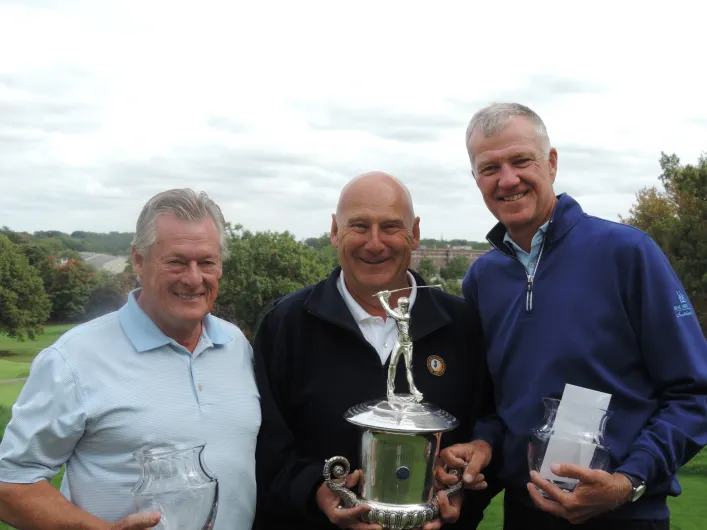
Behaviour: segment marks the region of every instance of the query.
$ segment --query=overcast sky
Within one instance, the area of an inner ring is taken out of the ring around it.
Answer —
[[[0,0],[0,224],[19,230],[132,231],[140,208],[151,195],[164,189],[187,186],[206,191],[220,204],[227,219],[253,230],[290,230],[300,239],[327,231],[341,187],[356,174],[377,169],[394,174],[410,187],[423,236],[481,240],[494,223],[472,179],[464,142],[465,127],[474,111],[492,101],[517,101],[531,106],[544,119],[560,159],[555,191],[572,193],[589,213],[612,219],[627,213],[639,188],[657,183],[659,152],[676,153],[685,163],[694,163],[707,146],[707,88],[704,2],[661,2],[659,11],[640,1],[554,2],[455,2],[424,3],[383,1],[321,2],[102,0]]]

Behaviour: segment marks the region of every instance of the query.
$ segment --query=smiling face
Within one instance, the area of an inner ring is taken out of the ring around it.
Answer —
[[[210,217],[200,221],[186,221],[169,214],[163,214],[156,219],[156,241],[143,256],[137,249],[133,249],[133,269],[141,278],[142,289],[138,301],[143,309],[165,334],[177,340],[199,327],[201,321],[211,310],[218,293],[218,282],[222,273],[220,257],[220,235],[214,222]]]
[[[352,292],[363,296],[383,290],[408,286],[407,271],[410,264],[412,252],[419,246],[419,218],[415,218],[409,196],[399,182],[384,173],[371,173],[352,181],[342,192],[336,214],[332,216],[331,243],[336,247],[348,289]]]
[[[531,236],[551,216],[556,200],[553,187],[557,169],[557,152],[553,147],[546,156],[540,139],[532,122],[524,117],[513,117],[501,131],[488,137],[478,130],[474,131],[467,146],[474,165],[477,184],[490,211],[507,229],[513,237],[514,232],[530,232]]]

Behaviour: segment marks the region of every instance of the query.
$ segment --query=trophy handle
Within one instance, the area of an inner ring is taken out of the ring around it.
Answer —
[[[329,488],[341,498],[345,508],[352,508],[358,506],[361,502],[353,491],[347,488],[343,482],[337,482],[336,479],[343,479],[350,473],[350,463],[345,457],[339,456],[335,456],[325,461],[323,472],[325,482]]]
[[[463,470],[457,469],[450,469],[452,470],[447,470],[447,472],[454,475],[458,478],[458,482],[454,484],[443,490],[446,495],[449,496],[453,495],[462,490],[463,486],[463,482],[462,478],[463,474]],[[438,508],[438,495],[435,493],[433,502]]]

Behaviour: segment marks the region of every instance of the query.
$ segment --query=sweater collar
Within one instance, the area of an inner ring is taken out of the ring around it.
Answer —
[[[566,193],[563,193],[557,196],[558,200],[556,204],[546,230],[546,243],[550,245],[556,243],[566,235],[580,220],[585,215],[581,207],[578,202]],[[504,238],[507,232],[506,226],[499,222],[492,229],[487,235],[487,239],[491,245],[502,253],[508,255],[512,255],[511,251],[504,243]]]

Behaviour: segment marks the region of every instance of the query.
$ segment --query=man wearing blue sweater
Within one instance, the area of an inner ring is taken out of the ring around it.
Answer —
[[[473,174],[488,208],[499,221],[487,236],[494,249],[473,263],[463,283],[464,296],[480,315],[487,359],[495,390],[497,414],[477,424],[473,442],[450,447],[443,453],[447,463],[469,461],[465,481],[479,480],[480,470],[492,461],[505,490],[504,529],[539,528],[668,529],[670,514],[665,498],[682,493],[675,473],[707,444],[707,345],[685,290],[661,250],[650,237],[638,229],[587,215],[573,198],[566,194],[557,195],[552,191],[558,165],[558,152],[552,148],[543,121],[530,108],[517,104],[495,104],[476,112],[468,127],[466,141]],[[544,397],[560,398],[566,383],[610,394],[612,415],[606,426],[606,443],[610,449],[611,462],[607,472],[566,464],[553,468],[554,474],[580,480],[573,492],[564,491],[527,469],[528,431],[543,424]]]

